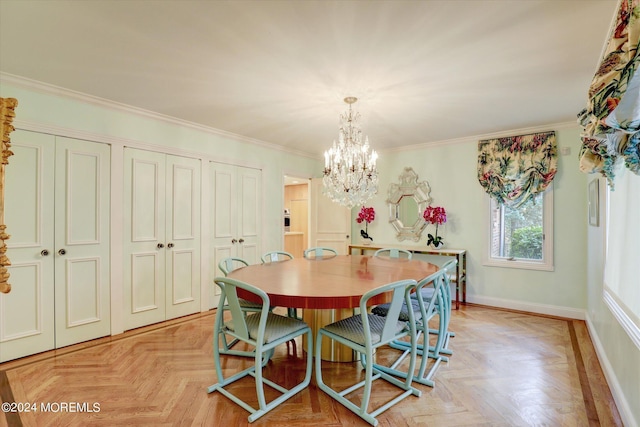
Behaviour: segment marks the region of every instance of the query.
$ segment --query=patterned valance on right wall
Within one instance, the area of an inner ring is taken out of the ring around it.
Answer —
[[[588,91],[588,105],[578,116],[578,121],[584,127],[581,133],[582,145],[580,153],[580,170],[586,173],[600,173],[607,178],[610,188],[614,187],[615,174],[621,163],[635,174],[640,175],[640,0],[619,0],[615,21],[606,44],[602,60]]]
[[[487,193],[501,204],[516,207],[521,205],[537,194],[543,192],[552,181],[557,171],[557,152],[555,132],[547,132],[484,140],[478,142],[478,180]]]

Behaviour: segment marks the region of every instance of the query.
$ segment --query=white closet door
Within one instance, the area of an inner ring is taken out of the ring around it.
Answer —
[[[14,155],[7,170],[5,208],[5,218],[10,235],[8,255],[13,265],[9,268],[12,293],[0,296],[0,361],[7,360],[104,336],[110,334],[109,275],[110,256],[109,249],[110,146],[103,144],[57,137],[33,132],[17,131],[12,136]]]
[[[256,169],[240,167],[237,168],[238,196],[238,203],[237,207],[238,219],[238,256],[253,264],[261,262],[260,244],[262,210],[263,210],[262,204],[261,171]]]
[[[55,348],[54,319],[54,236],[52,232],[54,225],[54,162],[55,141],[54,136],[18,130],[11,134],[13,156],[6,167],[5,188],[5,221],[10,238],[7,242],[8,250],[7,254],[12,264],[8,269],[12,291],[7,294],[0,294],[0,362]]]
[[[259,263],[261,255],[260,248],[262,201],[262,193],[261,170],[219,163],[210,162],[210,195],[212,216],[210,228],[211,232],[210,245],[212,255],[210,269],[211,279],[223,275],[218,266],[220,260],[229,257],[241,257],[250,264]],[[217,306],[219,299],[219,288],[212,283],[209,301],[209,309]]]
[[[212,213],[211,218],[212,223],[210,227],[211,233],[210,241],[211,255],[210,273],[212,279],[223,275],[218,266],[221,260],[228,257],[236,256],[237,236],[236,238],[237,224],[236,206],[237,200],[236,166],[212,162],[210,162],[210,189],[211,209]],[[217,307],[220,293],[219,289],[212,281],[209,302],[209,308]]]
[[[124,272],[124,321],[125,329],[130,329],[166,320],[165,299],[165,225],[166,199],[165,172],[166,158],[165,154],[127,148],[124,151],[124,249],[125,259],[123,264]]]
[[[195,313],[200,311],[200,229],[201,209],[200,205],[201,197],[201,165],[199,160],[174,156],[167,156],[166,229],[166,314],[168,319]]]
[[[110,149],[109,145],[56,137],[55,208],[55,249],[52,255],[55,261],[55,302],[56,348],[104,336],[110,335],[110,276],[109,272],[110,258],[109,229],[110,195]]]

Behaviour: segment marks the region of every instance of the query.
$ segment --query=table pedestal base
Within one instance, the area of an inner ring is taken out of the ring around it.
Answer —
[[[312,336],[317,337],[318,330],[324,326],[339,320],[352,316],[354,313],[354,309],[303,309],[303,320],[309,325],[312,330]],[[352,362],[357,360],[352,349],[336,342],[325,337],[322,343],[322,350],[321,359],[326,361],[343,362]],[[306,334],[303,338],[303,348],[306,348]],[[314,342],[314,353],[315,351],[315,340]]]

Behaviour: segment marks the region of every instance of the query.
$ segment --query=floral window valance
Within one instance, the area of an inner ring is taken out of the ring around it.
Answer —
[[[555,132],[545,132],[526,135],[483,140],[478,143],[478,178],[481,185],[489,195],[500,203],[515,207],[524,203],[533,196],[544,191],[552,181],[557,171],[557,150],[555,136]]]
[[[617,164],[622,163],[634,173],[640,176],[640,0],[620,0],[616,15],[616,21],[606,45],[602,61],[590,86],[588,94],[589,99],[587,107],[578,116],[578,122],[584,127],[581,137],[583,143],[580,152],[580,170],[586,173],[600,173],[605,176],[612,188]]]

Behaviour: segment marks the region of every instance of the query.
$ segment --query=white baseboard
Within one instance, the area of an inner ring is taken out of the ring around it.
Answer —
[[[639,420],[635,419],[619,383],[612,367],[597,334],[590,317],[587,314],[586,319],[587,328],[597,356],[617,407],[625,427],[639,427]]]
[[[555,316],[581,320],[585,320],[586,316],[585,310],[581,309],[566,307],[541,304],[496,298],[475,295],[471,296],[467,295],[467,302],[490,306],[504,308],[528,312]]]

